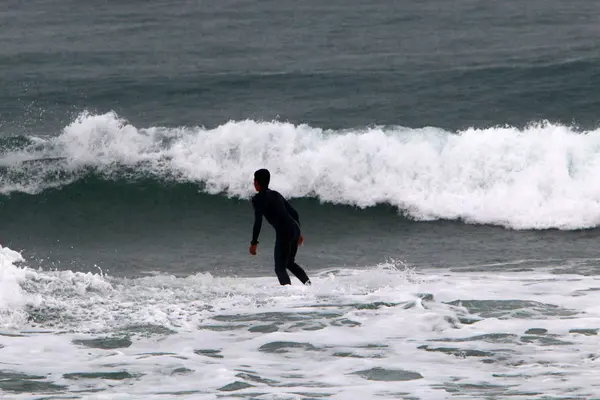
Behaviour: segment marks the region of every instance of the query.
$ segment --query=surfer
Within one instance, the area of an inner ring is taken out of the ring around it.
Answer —
[[[256,255],[256,253],[263,215],[276,231],[276,238],[274,252],[275,272],[281,285],[290,285],[291,281],[286,269],[290,270],[303,284],[310,285],[311,283],[306,273],[295,261],[298,246],[304,243],[300,228],[299,216],[297,212],[279,192],[269,189],[270,173],[267,169],[260,169],[254,172],[254,187],[258,193],[251,198],[255,216],[252,238],[249,250],[251,255]]]

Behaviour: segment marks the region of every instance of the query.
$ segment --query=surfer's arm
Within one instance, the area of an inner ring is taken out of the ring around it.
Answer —
[[[253,206],[254,210],[254,219],[253,232],[252,236],[251,245],[255,245],[258,244],[258,239],[260,232],[262,224],[262,214],[259,207],[258,207],[256,203],[255,198],[253,198],[252,201]]]

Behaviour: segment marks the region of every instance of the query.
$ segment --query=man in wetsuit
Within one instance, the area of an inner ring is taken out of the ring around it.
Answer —
[[[305,271],[294,261],[298,247],[303,241],[300,229],[299,216],[297,212],[279,192],[269,189],[270,175],[268,169],[259,169],[254,174],[254,187],[258,193],[251,199],[255,215],[251,244],[249,250],[250,254],[255,255],[263,219],[263,215],[276,231],[276,239],[274,251],[275,271],[281,285],[290,285],[291,281],[286,269],[288,269],[304,284],[310,285],[311,283]]]

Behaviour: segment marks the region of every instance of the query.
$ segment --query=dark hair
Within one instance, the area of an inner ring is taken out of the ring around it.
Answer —
[[[260,169],[254,172],[254,179],[258,182],[261,188],[264,189],[268,188],[270,181],[270,172],[266,169]]]

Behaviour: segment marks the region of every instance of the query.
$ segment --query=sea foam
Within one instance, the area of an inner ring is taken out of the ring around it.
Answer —
[[[580,132],[571,127],[546,123],[519,129],[512,127],[499,127],[451,132],[436,128],[377,127],[336,131],[282,122],[232,121],[212,129],[197,127],[135,127],[111,112],[103,115],[82,114],[57,136],[48,138],[30,138],[29,146],[4,152],[0,157],[0,166],[8,171],[0,189],[4,193],[23,191],[33,193],[72,182],[91,170],[110,179],[122,176],[125,167],[129,178],[144,177],[201,183],[204,191],[247,198],[252,192],[252,173],[259,168],[269,168],[272,174],[272,187],[291,197],[316,197],[322,201],[364,207],[387,204],[397,207],[404,216],[418,220],[450,219],[482,224],[492,224],[514,229],[574,229],[596,227],[600,222],[600,130]]]

